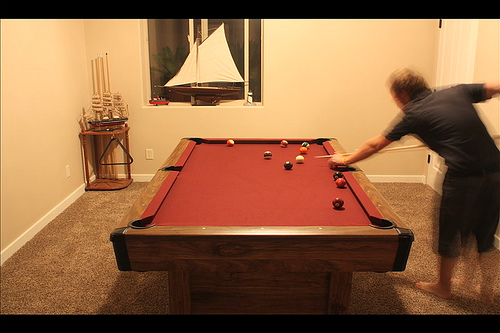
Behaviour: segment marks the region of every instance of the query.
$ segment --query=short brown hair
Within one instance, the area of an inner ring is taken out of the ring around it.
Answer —
[[[419,73],[413,70],[406,68],[395,70],[389,78],[389,83],[391,91],[398,95],[399,95],[403,92],[407,92],[410,96],[411,99],[414,99],[418,94],[422,92],[430,89],[426,81],[423,76]]]

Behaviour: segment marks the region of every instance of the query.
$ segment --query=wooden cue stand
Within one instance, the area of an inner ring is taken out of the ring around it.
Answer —
[[[122,137],[127,156],[130,149],[128,132],[130,128],[125,123],[123,127],[97,131],[93,130],[84,130],[80,132],[82,140],[86,181],[86,191],[95,190],[101,191],[110,190],[116,190],[126,188],[132,183],[130,163],[116,163],[116,144],[112,147],[110,139]],[[126,178],[119,178],[116,169],[116,165],[125,165]],[[91,182],[91,165],[95,175],[95,179]],[[92,151],[89,153],[88,141],[92,142]],[[100,160],[102,156],[103,164]],[[110,144],[107,149],[108,142]]]

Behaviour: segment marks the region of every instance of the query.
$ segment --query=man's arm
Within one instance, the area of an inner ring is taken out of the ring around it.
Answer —
[[[377,136],[368,140],[361,145],[355,152],[347,156],[339,153],[334,154],[330,159],[329,162],[331,166],[352,164],[367,158],[384,148],[392,142],[382,135]]]
[[[494,83],[487,83],[485,84],[484,84],[483,88],[485,92],[486,99],[490,99],[491,98],[497,94],[500,94],[500,84]]]

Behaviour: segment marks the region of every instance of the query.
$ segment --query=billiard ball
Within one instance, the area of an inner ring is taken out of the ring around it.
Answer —
[[[336,181],[338,178],[343,178],[344,176],[342,172],[337,171],[337,173],[336,171],[333,175],[333,177]]]
[[[269,159],[273,156],[272,155],[271,151],[265,151],[264,154],[264,158]]]
[[[335,198],[332,202],[334,209],[341,209],[343,206],[344,205],[344,201],[340,198]]]
[[[228,142],[226,143],[228,147],[230,147],[234,146],[234,140],[231,139],[226,141]]]
[[[308,149],[309,148],[301,146],[299,149],[300,153],[303,154],[307,153]]]
[[[280,145],[282,148],[286,148],[288,144],[288,141],[284,140],[282,140],[280,144]]]
[[[290,161],[286,161],[284,164],[284,168],[287,170],[291,170],[293,166],[293,165]]]
[[[304,147],[309,148],[309,145],[311,145],[307,142],[303,142],[301,146]]]
[[[346,186],[346,182],[345,178],[337,178],[335,182],[337,187],[342,188]]]
[[[296,163],[301,164],[303,164],[305,160],[305,159],[302,155],[298,155],[297,157],[296,155],[295,161],[296,159]]]

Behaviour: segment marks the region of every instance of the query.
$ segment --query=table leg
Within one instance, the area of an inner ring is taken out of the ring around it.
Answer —
[[[90,184],[89,164],[89,162],[87,150],[87,139],[86,135],[81,135],[82,141],[84,158],[85,168],[86,182],[86,186],[89,186]]]
[[[352,272],[330,272],[330,284],[328,313],[333,314],[340,314],[347,313],[349,309],[350,297],[351,293],[352,281]]]
[[[190,314],[191,308],[190,273],[187,271],[168,271],[169,287],[169,314]]]
[[[100,146],[100,140],[99,136],[93,136],[92,139],[94,160],[93,158],[94,173],[96,177],[96,179],[100,179],[101,177],[101,168],[98,162],[99,160],[99,151],[101,151]]]
[[[124,136],[125,134],[125,146],[128,153],[129,154],[130,154],[130,150],[129,137],[128,131],[125,131]],[[131,179],[131,165],[129,164],[126,165],[127,173],[127,179]]]

